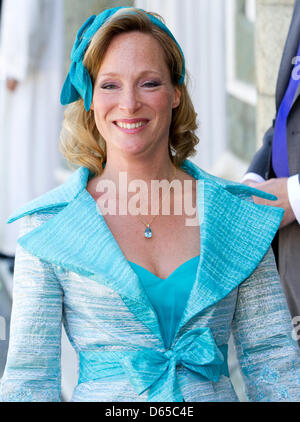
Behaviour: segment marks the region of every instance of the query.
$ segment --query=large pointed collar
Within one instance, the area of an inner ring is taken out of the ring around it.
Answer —
[[[20,208],[13,214],[10,217],[7,222],[10,223],[29,214],[32,214],[36,212],[53,208],[60,207],[64,207],[67,205],[86,187],[90,173],[88,169],[84,167],[80,167],[77,171],[75,171],[67,181],[67,182],[61,185],[54,189],[49,191],[45,194],[27,203]]]
[[[200,227],[201,237],[200,259],[196,279],[178,329],[179,329],[195,315],[222,299],[248,277],[255,269],[267,251],[282,219],[283,209],[258,205],[244,199],[254,194],[270,199],[274,197],[252,188],[217,178],[206,173],[186,159],[182,167],[187,172],[198,180],[198,214],[204,216]],[[117,292],[135,315],[161,339],[159,326],[156,315],[139,280],[129,264],[110,231],[94,200],[85,188],[89,177],[88,169],[81,167],[67,183],[30,203],[8,220],[13,221],[27,214],[54,207],[62,208],[48,221],[19,239],[19,243],[28,251],[41,259],[96,280]]]

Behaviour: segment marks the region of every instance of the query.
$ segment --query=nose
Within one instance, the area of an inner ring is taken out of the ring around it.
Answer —
[[[128,87],[123,89],[119,103],[119,109],[124,112],[125,112],[129,115],[133,115],[141,106],[141,102],[138,95],[137,90],[133,87]]]

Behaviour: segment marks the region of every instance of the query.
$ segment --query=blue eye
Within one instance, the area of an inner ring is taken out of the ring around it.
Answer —
[[[116,88],[116,85],[109,83],[107,84],[105,84],[100,87],[103,89],[105,89],[110,90]]]
[[[143,86],[144,87],[148,88],[152,88],[157,87],[161,85],[161,83],[157,81],[148,81],[144,83]]]

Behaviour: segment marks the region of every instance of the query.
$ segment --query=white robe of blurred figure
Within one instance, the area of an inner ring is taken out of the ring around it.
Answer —
[[[62,120],[62,109],[59,100],[62,83],[63,27],[63,0],[3,0],[2,11],[0,43],[0,72],[1,76],[0,97],[0,251],[9,255],[14,255],[19,233],[19,223],[5,224],[8,217],[22,205],[32,199],[55,187],[56,183],[54,173],[60,162],[60,155],[58,150],[59,136]],[[5,82],[5,78],[11,78],[19,81],[14,92],[7,90]]]

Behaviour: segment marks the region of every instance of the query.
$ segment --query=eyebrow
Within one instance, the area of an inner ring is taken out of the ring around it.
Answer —
[[[99,77],[103,78],[104,77],[118,77],[121,75],[115,72],[109,72],[107,73],[101,74],[100,72]],[[146,71],[142,71],[139,76],[143,76],[143,75],[151,73],[156,73],[154,74],[160,75],[160,72],[153,70],[144,70]]]

